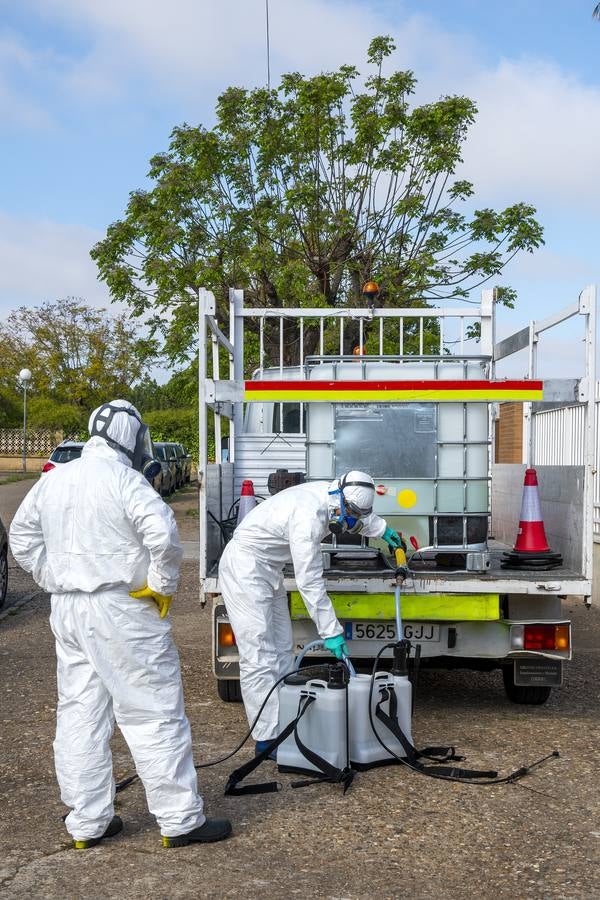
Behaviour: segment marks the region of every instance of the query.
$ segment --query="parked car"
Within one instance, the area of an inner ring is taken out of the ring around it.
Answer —
[[[84,444],[83,442],[69,440],[65,440],[54,449],[51,454],[48,461],[44,466],[42,470],[42,474],[49,472],[58,465],[70,462],[80,457]]]
[[[80,458],[84,444],[84,442],[65,440],[55,448],[42,470],[42,474],[49,472],[58,465],[64,464]],[[151,482],[153,488],[161,495],[171,491],[164,489],[163,480],[163,473],[162,469]],[[167,488],[170,484],[170,479],[167,479]]]
[[[184,468],[182,458],[178,453],[176,448],[176,444],[172,442],[162,442],[162,445],[165,449],[166,458],[173,463],[175,475],[174,489],[178,489],[184,484]]]
[[[0,519],[0,609],[4,605],[8,584],[8,539],[6,529]]]
[[[177,444],[170,442],[166,444],[168,455],[174,460],[176,469],[176,489],[178,489],[184,484],[184,467],[183,460],[177,450]]]
[[[183,481],[181,482],[188,485],[191,481],[192,465],[192,458],[190,454],[189,455],[182,444],[175,444],[177,455],[181,463]]]
[[[156,457],[161,462],[162,472],[162,495],[165,496],[173,492],[178,485],[178,473],[176,459],[170,449],[172,445],[161,442],[156,442],[154,446]]]

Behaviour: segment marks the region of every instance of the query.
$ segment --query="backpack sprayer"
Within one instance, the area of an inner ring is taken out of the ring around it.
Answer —
[[[293,782],[291,786],[297,788],[325,782],[342,785],[344,793],[348,790],[357,771],[390,764],[402,764],[419,774],[444,780],[482,786],[515,782],[549,759],[559,757],[559,751],[554,751],[531,765],[521,767],[506,777],[498,777],[496,770],[469,770],[441,764],[463,761],[452,746],[428,747],[418,750],[413,744],[411,730],[413,688],[408,671],[412,648],[411,642],[402,638],[401,589],[409,571],[404,550],[396,551],[395,588],[396,641],[383,646],[376,656],[371,674],[357,674],[348,657],[343,662],[300,667],[306,652],[324,646],[318,639],[305,646],[296,659],[294,670],[278,679],[266,696],[251,726],[234,750],[222,757],[195,765],[198,770],[224,762],[238,753],[250,737],[271,695],[279,686],[279,734],[255,757],[231,773],[224,794],[234,796],[275,792],[282,788],[277,781],[241,786],[241,782],[276,750],[279,771],[303,774],[306,778]],[[392,649],[393,663],[390,672],[377,670],[384,651]],[[117,793],[123,790],[139,777],[135,774],[116,784]],[[415,660],[418,665],[420,645],[415,646]]]
[[[306,653],[323,645],[323,641],[315,641],[305,647],[297,658],[295,672],[283,677],[279,695],[279,736],[269,743],[263,752],[231,774],[225,790],[226,795],[262,793],[280,790],[278,782],[241,786],[240,782],[276,750],[279,771],[304,774],[309,778],[291,783],[294,788],[325,782],[342,784],[344,793],[350,786],[357,771],[398,763],[426,776],[469,784],[489,785],[514,782],[548,759],[560,756],[557,750],[532,764],[500,778],[495,770],[471,770],[440,764],[463,761],[452,746],[417,749],[413,744],[411,732],[413,689],[408,672],[412,643],[402,638],[401,588],[409,572],[404,549],[396,550],[395,583],[395,607],[397,640],[382,647],[376,657],[371,674],[357,674],[349,659],[337,664],[318,667],[299,668]],[[391,672],[377,671],[381,655],[390,648],[394,652]],[[421,647],[417,645],[414,658],[418,661]]]

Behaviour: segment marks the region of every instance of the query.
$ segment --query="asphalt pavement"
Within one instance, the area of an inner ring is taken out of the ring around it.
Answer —
[[[56,700],[54,647],[48,624],[49,601],[23,573],[11,568],[7,615],[0,621],[0,788],[2,807],[0,831],[0,897],[60,898],[326,898],[330,900],[373,898],[512,898],[597,898],[600,894],[599,713],[600,611],[567,601],[565,613],[573,618],[576,650],[562,688],[542,707],[518,707],[506,701],[499,673],[422,673],[412,728],[417,745],[454,743],[473,768],[497,768],[505,775],[557,748],[561,755],[516,784],[482,787],[433,781],[394,766],[359,774],[345,797],[337,786],[323,785],[294,790],[294,776],[278,775],[275,764],[268,762],[258,780],[277,778],[283,787],[279,793],[227,799],[222,794],[229,772],[252,753],[244,749],[236,760],[198,773],[208,814],[226,814],[233,820],[234,836],[222,844],[164,850],[139,782],[118,796],[118,811],[125,821],[124,834],[86,852],[72,850],[60,816],[64,813],[53,772],[52,749]],[[246,726],[241,705],[220,702],[211,671],[210,613],[198,604],[196,562],[184,561],[180,590],[171,608],[175,640],[180,650],[187,708],[199,763],[233,747]],[[194,490],[177,495],[173,503],[184,540],[193,542],[196,523]],[[0,513],[6,524],[30,483],[0,486]],[[113,739],[113,759],[117,779],[132,771],[131,758],[120,734]],[[29,592],[32,598],[15,607],[13,597]]]

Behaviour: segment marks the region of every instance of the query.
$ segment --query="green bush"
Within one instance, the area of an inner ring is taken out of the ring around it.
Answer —
[[[196,409],[184,408],[173,408],[150,411],[144,414],[144,420],[149,426],[153,441],[163,441],[181,443],[191,455],[194,461],[198,462],[199,455],[198,438],[198,415]],[[214,438],[212,435],[209,439],[209,459],[214,459]]]
[[[35,397],[28,400],[28,422],[33,427],[54,429],[70,436],[77,436],[86,440],[88,436],[87,427],[90,411],[85,410],[73,404],[61,403],[49,398]]]
[[[18,427],[22,422],[23,409],[22,404],[17,398],[7,391],[0,390],[0,427],[5,428],[11,428]]]

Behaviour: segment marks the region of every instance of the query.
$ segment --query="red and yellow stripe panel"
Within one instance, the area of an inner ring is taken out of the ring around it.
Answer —
[[[426,401],[440,402],[467,401],[542,401],[544,382],[531,380],[425,380],[331,381],[270,381],[246,381],[244,400],[271,402],[377,402]]]

